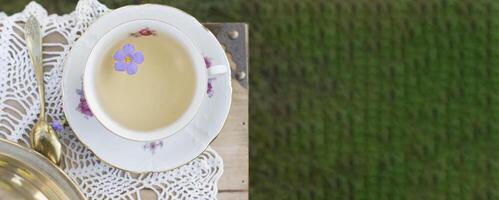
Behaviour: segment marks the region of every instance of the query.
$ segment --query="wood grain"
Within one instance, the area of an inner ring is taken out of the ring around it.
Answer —
[[[219,199],[234,199],[226,193],[243,193],[246,195],[239,194],[238,199],[247,199],[248,189],[249,184],[248,177],[249,164],[248,147],[248,90],[244,88],[234,80],[232,81],[233,91],[232,104],[229,116],[222,131],[212,144],[212,147],[220,154],[224,161],[224,172],[218,184],[219,190]]]
[[[221,132],[211,145],[220,155],[224,162],[224,172],[218,183],[219,190],[218,199],[221,200],[243,200],[248,199],[248,189],[249,185],[248,180],[249,161],[248,142],[248,90],[244,88],[234,80],[232,81],[233,93],[231,109],[227,120]],[[157,198],[152,191],[142,191],[141,195],[141,199],[146,200],[152,200]]]
[[[249,85],[247,85],[248,75],[240,82],[245,83],[247,87],[243,87],[238,80],[232,79],[233,92],[231,109],[227,120],[222,130],[219,135],[211,145],[221,156],[224,161],[224,172],[218,184],[219,190],[218,199],[223,200],[243,200],[248,199],[249,177],[249,141],[248,137],[249,131],[248,126],[249,90],[248,92]],[[243,23],[205,23],[206,26],[212,30],[226,50],[233,74],[240,72],[242,68],[247,74],[249,70],[248,59],[248,25]],[[234,31],[239,31],[239,37],[235,39],[227,36]],[[216,27],[221,27],[217,32]],[[238,66],[238,63],[243,66]]]
[[[247,200],[248,198],[248,193],[246,192],[219,192],[219,193],[217,198],[221,200]]]
[[[219,190],[218,199],[221,200],[244,200],[248,199],[248,189],[249,185],[248,180],[249,161],[248,150],[248,90],[239,85],[234,79],[232,82],[233,89],[233,93],[231,109],[227,120],[221,132],[211,145],[220,155],[224,162],[224,172],[218,183]],[[141,195],[141,199],[146,200],[153,200],[157,198],[152,191],[142,191]]]

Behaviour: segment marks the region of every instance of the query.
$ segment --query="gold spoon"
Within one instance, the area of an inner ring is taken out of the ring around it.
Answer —
[[[40,112],[38,121],[34,126],[29,136],[31,147],[46,157],[57,165],[59,165],[61,156],[61,146],[56,133],[49,123],[46,121],[45,114],[45,105],[44,84],[43,77],[42,54],[42,37],[40,31],[40,27],[39,23],[34,16],[30,16],[25,25],[25,37],[30,57],[34,68],[36,80],[38,84],[38,91],[40,102]]]

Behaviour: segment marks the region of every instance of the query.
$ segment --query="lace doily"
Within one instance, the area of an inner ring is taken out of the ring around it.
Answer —
[[[62,106],[62,96],[61,84],[64,59],[75,41],[89,26],[92,22],[109,9],[95,0],[80,0],[74,12],[62,16],[54,15],[48,15],[45,9],[35,2],[30,2],[22,12],[9,16],[0,12],[0,136],[25,145],[28,145],[28,133],[38,117],[39,109],[35,78],[24,40],[22,23],[31,15],[35,15],[40,22],[44,36],[44,60],[47,113],[50,118],[59,120],[64,117]],[[217,189],[217,183],[223,171],[223,163],[221,158],[213,149],[209,148],[196,159],[174,170],[159,173],[133,174],[113,167],[106,164],[99,159],[78,140],[69,127],[60,133],[60,138],[63,145],[63,164],[64,170],[79,186],[88,199],[140,199],[140,190],[147,189],[154,191],[159,199],[216,199]]]

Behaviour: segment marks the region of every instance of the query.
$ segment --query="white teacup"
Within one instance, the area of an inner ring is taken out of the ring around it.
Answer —
[[[207,82],[209,77],[227,73],[227,66],[215,65],[207,69],[204,58],[197,48],[186,35],[167,23],[156,20],[136,20],[119,25],[114,28],[98,41],[92,50],[86,64],[84,75],[83,86],[87,102],[91,110],[101,124],[112,132],[127,139],[139,141],[149,141],[161,139],[176,133],[187,125],[195,116],[207,91]]]

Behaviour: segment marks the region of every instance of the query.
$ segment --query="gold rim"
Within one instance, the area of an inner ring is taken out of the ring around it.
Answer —
[[[22,146],[19,144],[6,139],[0,138],[0,143],[3,143],[3,148],[6,148],[7,151],[2,151],[1,153],[7,155],[31,168],[39,173],[44,174],[51,174],[50,171],[55,171],[59,177],[63,179],[65,183],[62,183],[52,179],[51,180],[58,184],[67,184],[67,185],[79,199],[86,199],[85,197],[76,184],[65,172],[45,157],[39,153],[32,149]],[[37,160],[41,162],[45,165],[50,167],[46,168],[39,168],[43,165],[39,165],[33,166]],[[23,157],[27,158],[28,162],[26,159],[22,160]],[[9,144],[12,148],[7,147]]]
[[[147,171],[141,172],[130,170],[124,169],[108,162],[103,159],[96,153],[84,142],[80,139],[79,135],[75,130],[71,129],[75,134],[79,141],[101,161],[101,162],[113,167],[127,172],[136,173],[153,173],[164,172],[176,169],[194,160],[200,156],[213,142],[217,138],[221,131],[225,126],[225,124],[231,109],[232,99],[232,91],[231,74],[230,76],[231,70],[228,71],[229,77],[228,92],[229,92],[228,96],[230,96],[228,104],[229,109],[227,113],[225,114],[223,122],[221,127],[216,131],[217,133],[210,141],[200,152],[196,154],[194,158],[184,163],[180,164],[175,167],[166,170],[152,171]],[[203,25],[192,16],[185,12],[179,9],[173,7],[161,5],[153,4],[145,4],[141,5],[131,5],[118,8],[114,10],[115,11],[125,9],[130,7],[147,6],[153,5],[156,6],[171,8],[180,12],[189,17],[194,18],[203,28]],[[63,113],[66,119],[70,119],[66,115],[64,103],[65,90],[64,77],[66,77],[67,70],[65,66],[68,59],[65,59],[63,66],[63,80],[61,85],[62,93],[62,99]],[[230,64],[227,57],[224,49],[218,41],[211,31],[207,31],[208,36],[217,41],[218,46],[224,53],[224,60],[228,65],[230,69]],[[68,53],[67,58],[71,57],[73,50]],[[114,11],[109,11],[101,16],[102,17]],[[67,120],[68,125],[71,127],[71,123],[70,120]],[[167,139],[168,137],[163,139]]]

